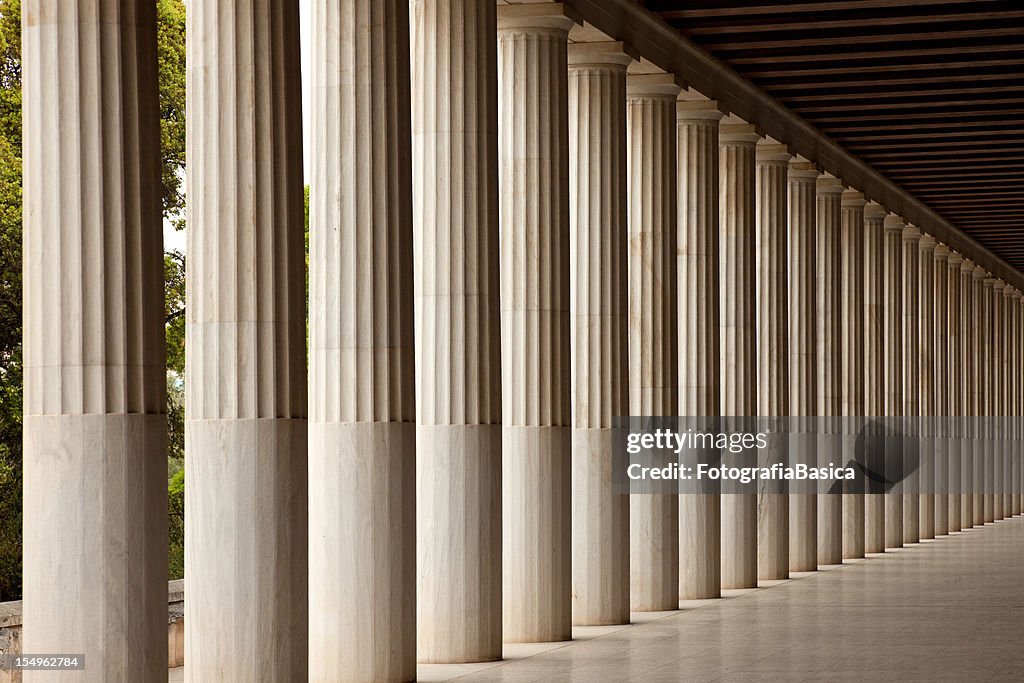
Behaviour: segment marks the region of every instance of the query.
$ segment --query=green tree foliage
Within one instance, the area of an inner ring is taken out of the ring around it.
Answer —
[[[21,122],[21,0],[0,0],[0,600],[18,599],[21,595],[22,421],[22,396],[21,313],[22,309],[21,266],[22,243]]]
[[[21,156],[22,152],[21,101],[21,0],[0,0],[0,600],[18,599],[21,595],[22,358],[21,354],[22,282],[21,248],[22,236]],[[182,175],[185,159],[185,10],[182,0],[156,0],[159,26],[158,45],[164,218],[178,229],[184,228],[184,202]],[[184,314],[170,315],[184,306],[184,257],[172,252],[165,260],[167,276],[169,376],[168,407],[170,427],[169,480],[169,517],[172,525],[171,576],[180,576],[182,539],[173,535],[182,529],[183,507],[183,477],[175,477],[183,463],[183,404],[181,394],[184,358]]]

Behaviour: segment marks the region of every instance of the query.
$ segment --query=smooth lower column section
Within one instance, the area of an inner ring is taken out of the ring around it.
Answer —
[[[1001,519],[1013,516],[1013,484],[1012,462],[1015,457],[1013,435],[1014,423],[1012,417],[1014,409],[1013,398],[1014,384],[1017,378],[1013,373],[1011,359],[1013,346],[1013,331],[1012,288],[1005,284],[1002,294],[1002,310],[1003,330],[1001,336],[1001,371],[1002,379],[1001,403],[1002,407],[1000,423],[1002,452],[1001,456],[1002,472],[999,491],[1002,502]]]
[[[411,163],[407,151],[410,142],[408,5],[402,0],[358,0],[344,4],[322,0],[315,5],[316,46],[314,160],[311,188],[309,334],[310,439],[309,448],[309,681],[407,681],[415,678],[416,640],[415,615],[415,450]]]
[[[676,98],[680,90],[672,74],[640,74],[627,76],[629,271],[629,413],[636,416],[674,416],[678,405],[677,283],[676,120]],[[633,612],[678,609],[679,560],[678,545],[678,496],[669,494],[636,494],[630,496],[630,602]]]
[[[902,302],[903,398],[903,475],[903,545],[916,543],[920,541],[918,493],[923,455],[921,448],[919,377],[920,338],[919,319],[919,243],[923,235],[916,227],[908,225],[903,232]]]
[[[713,101],[678,101],[677,106],[677,194],[678,262],[679,415],[691,417],[717,416],[719,412],[721,375],[719,354],[720,320],[719,296],[719,124],[722,114]],[[679,495],[679,554],[680,560],[679,599],[703,599],[721,597],[721,516],[719,487],[717,481],[705,480],[700,493]]]
[[[976,346],[974,313],[976,308],[974,292],[973,275],[975,267],[973,261],[966,259],[961,264],[960,277],[961,309],[958,313],[960,317],[961,354],[959,372],[962,385],[963,416],[963,432],[961,444],[961,529],[974,527],[974,447],[976,440],[976,403],[977,397],[975,382],[977,369],[974,364],[974,350]]]
[[[572,441],[572,543],[573,625],[601,625],[629,623],[629,496],[612,491],[612,419],[628,411],[628,337],[626,99],[626,66],[631,60],[617,43],[576,43],[569,47],[569,94],[571,258],[573,430]]]
[[[507,5],[498,7],[499,142],[501,241],[502,400],[504,424],[502,434],[503,640],[507,642],[539,642],[571,639],[571,451],[568,152],[567,75],[567,35],[574,22],[558,4],[517,6]]]
[[[817,414],[816,271],[815,244],[816,204],[816,181],[820,174],[814,165],[804,161],[792,161],[788,175],[789,195],[789,332],[790,415],[796,418],[812,418]],[[790,526],[790,571],[815,571],[818,559],[817,500],[815,493],[791,492],[789,502]],[[794,432],[789,435],[795,451],[802,444],[803,452],[812,452],[813,445],[807,442],[815,438],[814,420],[794,419]]]
[[[918,539],[930,539],[935,537],[934,495],[936,462],[939,456],[939,446],[934,434],[933,416],[935,415],[935,385],[936,371],[934,357],[934,338],[931,333],[934,328],[934,253],[938,242],[929,235],[923,235],[919,242],[917,287],[918,335],[918,406],[920,418],[917,422],[919,431],[920,465],[918,471],[917,490],[918,506]]]
[[[756,223],[756,144],[760,137],[750,124],[723,124],[720,130],[720,289],[721,322],[722,416],[755,416],[757,409],[757,376],[755,263]],[[722,496],[722,589],[757,587],[757,494],[727,493]],[[753,464],[736,460],[732,454],[722,452],[723,464]]]
[[[865,372],[865,248],[866,244],[864,214],[866,202],[862,193],[847,189],[841,196],[841,232],[840,241],[841,263],[840,283],[841,309],[841,408],[844,419],[841,425],[842,441],[841,461],[844,465],[858,459],[857,443],[860,431],[864,428],[865,404],[866,383]],[[842,558],[862,558],[865,553],[865,485],[863,480],[844,491],[842,503],[843,519]]]
[[[955,344],[949,326],[949,265],[950,251],[946,245],[938,244],[933,252],[932,273],[933,284],[929,290],[932,324],[930,328],[923,328],[923,336],[931,336],[932,371],[932,434],[934,446],[931,537],[946,535],[950,530],[949,502],[950,498],[950,478],[951,450],[955,410],[953,406],[948,359]]]
[[[943,335],[947,341],[946,355],[937,357],[945,365],[948,407],[947,412],[949,429],[948,444],[948,491],[947,504],[949,533],[961,531],[963,518],[961,513],[963,457],[965,438],[966,385],[963,376],[964,317],[966,313],[962,305],[961,288],[961,271],[963,259],[959,253],[951,251],[948,256],[947,279],[947,305],[944,314],[936,311],[936,336]],[[944,327],[940,327],[942,318],[946,323]]]
[[[816,260],[817,392],[818,415],[821,419],[817,453],[819,466],[839,465],[842,457],[841,422],[838,418],[842,415],[842,286],[841,279],[842,253],[841,249],[842,233],[841,198],[844,188],[840,180],[826,177],[817,180]],[[818,512],[818,565],[842,563],[843,498],[841,494],[819,490],[817,498]]]
[[[20,653],[82,653],[88,668],[83,671],[27,671],[25,681],[106,682],[166,679],[167,551],[165,378],[156,20],[154,4],[101,1],[91,7],[27,0],[23,3],[24,229],[23,255],[24,317],[24,629]]]
[[[244,5],[201,4],[188,14],[188,177],[189,196],[186,419],[186,585],[186,680],[193,681],[305,680],[308,674],[306,336],[298,7],[293,3],[264,0]]]
[[[865,514],[865,553],[885,552],[885,494],[880,483],[885,472],[885,455],[881,440],[884,436],[884,426],[880,418],[885,415],[886,395],[885,368],[885,319],[884,220],[888,212],[877,203],[870,202],[864,208],[864,259],[863,263],[864,305],[864,402],[866,458],[863,464],[866,470],[864,510]]]
[[[502,450],[500,353],[496,31],[495,4],[470,0],[412,0],[412,98],[417,429],[417,617],[418,659],[425,662],[468,662],[500,659],[502,651],[501,484]]]
[[[771,417],[787,416],[789,412],[788,333],[788,258],[787,239],[788,217],[788,166],[792,156],[783,144],[758,143],[756,152],[757,178],[757,290],[758,294],[757,335],[758,400],[757,415]],[[763,482],[758,483],[758,562],[757,579],[774,580],[789,578],[789,523],[787,487],[785,482]],[[788,441],[784,432],[772,435],[762,466],[768,466],[785,458]]]
[[[892,487],[886,492],[885,509],[885,548],[901,548],[904,542],[903,480],[905,476],[903,454],[903,427],[902,420],[904,405],[903,289],[905,285],[903,277],[903,233],[905,226],[901,217],[890,215],[885,218],[884,227],[885,252],[884,257],[884,296],[885,380],[886,392],[885,413],[887,426],[885,444],[885,477]]]

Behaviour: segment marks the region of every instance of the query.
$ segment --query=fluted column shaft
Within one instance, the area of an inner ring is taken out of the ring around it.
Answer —
[[[884,220],[887,212],[881,205],[872,202],[866,205],[864,212],[864,376],[864,415],[867,419],[864,426],[865,442],[869,447],[866,467],[876,475],[884,474],[884,451],[879,444],[884,431],[878,419],[885,415],[886,399],[885,364],[885,261]],[[873,489],[871,478],[865,484],[865,553],[883,553],[885,546],[885,494]]]
[[[985,524],[985,471],[987,432],[985,417],[987,413],[986,397],[984,393],[987,389],[988,379],[986,357],[988,344],[986,324],[988,319],[989,309],[984,284],[987,272],[979,266],[975,265],[972,274],[972,354],[971,361],[973,372],[971,376],[971,387],[973,408],[972,477],[972,518],[974,527]]]
[[[628,411],[628,261],[626,125],[626,66],[631,59],[614,43],[586,43],[569,46],[569,124],[570,154],[572,359],[573,423],[572,616],[573,624],[594,625],[629,623],[629,496],[612,491],[612,419]]]
[[[813,165],[802,161],[790,162],[788,178],[789,310],[789,348],[790,416],[812,418],[817,415],[816,270],[815,244],[816,206],[816,181],[820,174]],[[816,571],[818,557],[817,502],[815,493],[790,493],[789,502],[790,536],[790,571]],[[791,440],[815,438],[812,424],[789,435]]]
[[[903,292],[905,285],[903,277],[903,239],[904,223],[898,216],[890,215],[885,218],[884,291],[885,384],[886,388],[885,414],[891,427],[902,428],[899,420],[905,410],[903,385],[904,379]],[[904,541],[903,492],[904,484],[901,482],[894,485],[886,494],[885,507],[885,548],[901,548]],[[903,477],[903,455],[902,440],[896,436],[902,433],[901,429],[894,433],[889,430],[885,445],[885,473],[888,481],[897,481]]]
[[[963,380],[963,318],[966,313],[962,305],[961,284],[961,271],[963,259],[959,253],[950,251],[948,258],[946,307],[944,313],[936,312],[936,334],[946,337],[946,354],[937,358],[945,367],[947,394],[947,408],[945,414],[949,419],[945,421],[949,428],[947,446],[947,502],[948,532],[961,531],[962,519],[961,509],[963,454],[965,439],[965,384]],[[940,327],[942,319],[946,322],[944,327]]]
[[[719,277],[719,123],[722,115],[713,102],[699,101],[677,101],[677,158],[678,276],[679,416],[715,416],[719,414],[721,369],[718,351],[720,334]],[[681,599],[719,598],[721,583],[721,561],[720,498],[717,482],[705,481],[701,492],[679,496],[679,552],[680,562],[679,595]]]
[[[986,501],[986,521],[994,521],[1002,519],[1003,497],[1002,493],[1004,452],[1003,447],[1003,430],[1004,400],[1003,393],[1006,382],[1003,372],[1002,359],[1004,344],[1003,292],[1006,284],[996,278],[991,281],[989,334],[991,338],[989,364],[990,380],[986,389],[989,405],[988,431],[991,443],[990,472],[987,467],[986,476],[989,492]]]
[[[502,430],[499,287],[499,221],[497,135],[496,11],[494,3],[465,0],[412,0],[412,98],[417,451],[417,619],[418,659],[428,662],[486,661],[501,658],[501,464]]]
[[[190,114],[187,127],[189,210],[186,345],[186,447],[187,451],[185,577],[190,596],[185,608],[187,681],[301,680],[307,678],[307,407],[299,43],[299,21],[297,4],[278,0],[262,0],[239,5],[201,4],[188,13],[187,79]]]
[[[978,341],[976,355],[978,367],[977,384],[977,399],[979,439],[978,447],[975,451],[975,482],[978,495],[974,500],[976,525],[993,522],[993,491],[994,437],[991,418],[994,414],[993,381],[993,330],[994,326],[993,291],[994,280],[979,266],[976,270],[976,283],[978,299],[976,337]]]
[[[935,361],[934,316],[935,268],[934,255],[937,243],[931,235],[923,235],[919,243],[918,261],[918,378],[919,414],[922,418],[917,421],[919,432],[920,464],[918,471],[918,539],[930,539],[935,537],[934,493],[935,489],[935,473],[939,447],[934,432],[934,422],[931,418],[936,415],[935,404],[936,400],[935,389],[936,372]]]
[[[932,366],[932,434],[934,441],[932,504],[932,537],[948,534],[950,525],[949,507],[950,491],[950,473],[951,451],[953,415],[952,387],[949,381],[949,370],[948,359],[954,344],[949,324],[949,262],[950,252],[947,246],[938,243],[933,254],[932,273],[933,284],[929,290],[932,319],[932,328],[923,329],[923,336],[931,336]]]
[[[920,293],[919,280],[920,242],[922,234],[916,227],[908,225],[903,232],[902,302],[903,390],[903,424],[904,442],[903,461],[905,476],[903,483],[903,545],[920,541],[918,492],[921,473],[920,432],[920,332],[919,305]]]
[[[792,157],[784,146],[759,142],[756,155],[757,173],[757,343],[758,395],[757,416],[787,416],[789,412],[788,277],[788,165]],[[774,580],[789,578],[789,531],[788,494],[773,482],[759,482],[757,519],[758,523],[757,551],[758,561],[757,579]],[[773,463],[786,455],[787,441],[784,432],[770,436],[773,440],[765,454]]]
[[[842,194],[841,213],[841,269],[840,280],[841,314],[841,369],[842,414],[845,418],[842,428],[842,461],[845,465],[855,458],[858,433],[863,423],[859,418],[865,417],[865,340],[866,336],[865,313],[865,200],[863,194],[855,191],[847,191]],[[842,505],[843,515],[842,558],[862,558],[865,552],[865,504],[863,482],[856,490],[843,493]]]
[[[358,0],[346,3],[320,0],[316,3],[315,140],[310,209],[309,385],[310,389],[309,470],[309,653],[310,681],[407,681],[415,678],[415,449],[411,167],[407,149],[410,143],[408,5],[402,0]]]
[[[570,392],[567,35],[574,22],[558,5],[499,6],[498,11],[499,136],[501,239],[502,401],[504,418],[502,452],[503,618],[505,642],[537,642],[571,639],[571,419]]]
[[[1014,326],[1012,304],[1012,288],[1006,284],[1002,292],[1001,311],[1002,323],[1001,346],[1001,362],[1000,373],[1002,377],[1001,408],[999,421],[1001,437],[1001,463],[1002,467],[999,488],[999,493],[1002,504],[1001,519],[1013,516],[1013,470],[1012,463],[1015,456],[1013,438],[1013,392],[1016,379],[1011,362]]]
[[[961,347],[960,370],[963,424],[963,431],[961,443],[961,529],[974,527],[974,450],[977,439],[976,432],[976,401],[974,351],[976,347],[974,314],[976,309],[974,289],[974,262],[966,258],[961,264],[960,277],[961,308],[960,317],[960,333]]]
[[[629,269],[629,414],[637,416],[677,415],[678,398],[677,296],[676,99],[680,89],[670,74],[631,75],[627,78]],[[678,496],[670,494],[643,494],[630,496],[630,601],[632,611],[677,610],[679,575],[678,528]]]
[[[823,418],[823,430],[818,439],[818,466],[840,465],[842,451],[838,417],[842,415],[842,235],[841,197],[845,187],[836,178],[819,178],[816,184],[816,256],[817,396],[818,416]],[[841,494],[820,492],[817,498],[818,512],[818,565],[840,564],[842,560],[843,519]]]
[[[721,322],[720,359],[722,370],[722,416],[755,416],[757,409],[756,264],[755,255],[756,233],[756,146],[759,136],[749,124],[726,124],[720,128],[720,219],[720,290]],[[726,589],[757,587],[757,494],[730,493],[722,496],[722,587]],[[723,463],[731,463],[731,455],[723,452]]]
[[[156,18],[153,4],[98,1],[90,11],[76,4],[27,0],[23,3],[24,239],[23,245],[24,381],[24,629],[21,653],[84,653],[86,671],[25,672],[25,680],[105,682],[166,679],[166,601],[167,559],[165,368],[162,285],[162,262]]]
[[[1008,364],[1007,375],[1011,380],[1008,392],[1009,407],[1008,414],[1011,427],[1009,469],[1010,484],[1006,487],[1010,494],[1010,514],[1014,516],[1020,515],[1022,511],[1021,498],[1021,453],[1022,445],[1021,422],[1021,397],[1022,381],[1021,350],[1022,343],[1021,330],[1021,292],[1015,289],[1009,291],[1008,310],[1009,321],[1008,338]]]

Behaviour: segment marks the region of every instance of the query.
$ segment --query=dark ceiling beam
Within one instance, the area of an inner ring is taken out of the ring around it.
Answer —
[[[857,111],[886,111],[893,115],[893,110],[913,112],[925,109],[948,109],[952,110],[967,109],[981,113],[1005,106],[1024,104],[1024,97],[1003,97],[1001,98],[984,98],[952,100],[947,99],[909,103],[897,100],[892,102],[863,102],[858,105]],[[833,104],[831,105],[807,106],[800,106],[801,113],[821,113],[825,114],[835,112],[851,113],[850,104]]]
[[[961,87],[917,89],[883,90],[878,89],[862,92],[839,92],[827,94],[819,94],[815,93],[804,95],[780,97],[779,99],[792,103],[823,101],[833,101],[839,99],[844,99],[858,102],[864,99],[870,99],[897,98],[907,100],[912,97],[933,96],[943,96],[969,94],[980,94],[1000,92],[1019,94],[1024,87],[1024,83],[1008,83],[1004,85],[991,85],[984,87]]]
[[[870,9],[887,9],[895,7],[926,7],[956,4],[963,4],[964,0],[836,0],[829,2],[760,3],[748,6],[731,6],[727,3],[721,2],[714,7],[664,10],[658,13],[666,19],[688,19],[729,16],[753,16],[777,13],[818,13],[822,12],[852,10],[861,12]],[[999,0],[972,0],[979,5],[989,2],[995,2]]]
[[[722,109],[759,126],[765,135],[784,142],[795,152],[817,163],[826,170],[879,203],[1019,288],[1024,290],[1024,275],[894,182],[849,153],[836,142],[737,73],[724,63],[632,0],[567,0],[589,24],[613,38],[627,43],[652,64],[677,75],[693,89],[718,102]],[[911,50],[917,57],[923,53],[918,46],[908,44],[917,34],[911,24],[906,35],[897,38],[872,35],[859,38],[815,38],[800,42],[811,47],[872,44],[886,50]],[[931,45],[927,47],[949,48],[969,33],[987,42],[980,54],[994,55],[996,46],[1006,42],[1001,36],[1020,37],[1020,28],[1004,27],[982,32],[974,29],[954,31],[945,36],[946,46]],[[742,46],[754,51],[758,44],[748,42]],[[764,41],[767,45],[778,47],[778,41]],[[897,46],[885,46],[896,40],[903,44]],[[1021,50],[1018,45],[1006,49]],[[967,51],[948,53],[964,55]],[[797,61],[807,61],[806,54]],[[815,3],[819,12],[822,3]]]
[[[1024,159],[1024,145],[1001,145],[997,147],[987,145],[983,146],[957,148],[952,150],[942,149],[914,148],[910,149],[877,151],[873,149],[863,152],[860,156],[874,164],[876,160],[901,159],[920,159],[929,161],[958,162],[971,162],[980,159],[998,159],[1009,158]]]
[[[994,147],[1015,149],[1020,145],[1024,145],[1024,134],[976,139],[961,139],[945,140],[941,139],[913,140],[912,148],[944,152],[982,150],[989,150]],[[861,149],[860,153],[879,151],[883,154],[890,150],[897,152],[907,150],[908,146],[906,142],[898,143],[873,144],[862,139],[852,140],[846,140],[846,147],[854,151]]]
[[[1004,27],[998,28],[976,28],[944,31],[940,34],[926,31],[907,30],[901,33],[836,36],[819,35],[802,38],[788,37],[762,41],[740,40],[697,42],[701,47],[708,51],[747,50],[782,48],[831,46],[838,45],[861,45],[895,43],[903,44],[917,42],[947,42],[966,39],[979,39],[1000,36],[1020,36],[1022,28],[1018,26]]]
[[[1003,59],[960,61],[947,61],[937,62],[932,59],[924,60],[919,63],[897,62],[879,65],[867,65],[859,64],[830,67],[821,67],[818,62],[803,63],[800,68],[778,68],[771,62],[764,62],[750,69],[743,69],[743,75],[753,79],[776,78],[791,78],[795,77],[896,72],[901,73],[921,71],[958,70],[985,69],[991,67],[1018,65],[1024,65],[1024,58],[1009,58]],[[1020,49],[1024,52],[1024,46]]]
[[[742,20],[719,24],[683,23],[682,29],[689,37],[700,36],[735,35],[788,31],[823,31],[849,29],[873,29],[896,26],[901,27],[913,26],[915,29],[932,24],[959,24],[972,21],[1005,21],[1024,18],[1024,11],[1002,10],[1000,11],[949,13],[951,14],[879,16],[864,12],[849,18],[825,20],[811,18],[805,21],[786,21],[774,20],[763,17],[754,18],[745,24]]]
[[[907,77],[901,73],[896,73],[890,78],[834,78],[823,81],[797,81],[790,79],[778,83],[772,82],[768,79],[756,79],[756,83],[770,92],[784,92],[794,90],[838,90],[853,87],[861,87],[872,88],[881,86],[913,85],[993,81],[1015,81],[1019,91],[1021,86],[1019,74],[995,73],[983,73],[975,72],[929,76]]]
[[[832,52],[781,54],[771,55],[770,62],[775,63],[816,63],[833,61],[847,63],[859,60],[877,60],[907,57],[914,58],[922,58],[940,61],[938,58],[944,55],[962,56],[968,54],[978,54],[989,55],[1006,52],[1019,52],[1024,46],[1019,42],[980,45],[934,46],[883,50],[846,52],[842,53]],[[764,56],[746,56],[738,55],[729,58],[728,62],[732,65],[739,67],[745,64],[759,65],[767,61]]]
[[[912,113],[894,114],[895,113],[857,116],[856,112],[851,105],[849,116],[819,116],[809,117],[820,127],[834,122],[857,123],[865,123],[875,121],[889,121],[896,118],[904,122],[917,120],[924,121],[955,119],[969,119],[977,121],[994,119],[1001,120],[1010,116],[1024,113],[1024,107],[1004,109],[988,109],[983,112],[975,111],[948,112],[938,111],[924,111]]]

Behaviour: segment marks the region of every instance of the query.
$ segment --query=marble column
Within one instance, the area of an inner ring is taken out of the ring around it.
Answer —
[[[842,456],[840,430],[843,394],[842,381],[842,226],[841,197],[845,188],[840,180],[826,177],[817,179],[816,219],[815,244],[816,248],[817,406],[822,429],[818,437],[818,466],[840,465]],[[818,565],[841,564],[843,539],[842,494],[820,490],[817,497],[818,517]]]
[[[1004,414],[1003,393],[1005,382],[1002,365],[1004,323],[1003,316],[1003,293],[1006,284],[997,279],[991,279],[989,336],[991,341],[988,361],[990,378],[986,390],[989,408],[988,431],[991,446],[986,450],[991,452],[986,465],[986,479],[989,492],[986,499],[986,521],[996,521],[1002,519],[1003,498],[1002,494],[1003,444],[1003,421],[1000,417]]]
[[[165,367],[156,15],[153,4],[101,1],[85,6],[25,0],[23,25],[24,209],[23,260],[24,627],[21,653],[83,653],[88,667],[85,671],[26,672],[25,681],[125,681],[166,679],[167,553]]]
[[[974,527],[973,501],[974,497],[974,448],[976,440],[976,401],[974,351],[976,346],[974,313],[976,308],[974,289],[974,263],[969,259],[963,259],[960,271],[960,292],[961,310],[959,311],[961,352],[959,371],[959,377],[961,384],[962,407],[961,466],[960,494],[961,508],[961,529]]]
[[[884,433],[883,424],[878,420],[885,415],[886,395],[885,368],[885,319],[884,220],[888,211],[875,202],[869,202],[864,208],[864,250],[863,273],[864,297],[864,415],[867,419],[864,426],[864,442],[866,447],[867,467],[878,476],[884,473],[884,452],[880,440]],[[873,480],[865,481],[864,520],[865,534],[864,547],[865,553],[885,552],[885,494],[873,488]]]
[[[1001,371],[1002,379],[1000,428],[1001,432],[1002,468],[999,493],[1002,500],[1002,518],[1013,517],[1013,468],[1012,463],[1015,456],[1013,437],[1013,395],[1015,382],[1019,379],[1013,374],[1011,358],[1012,356],[1014,324],[1012,302],[1013,290],[1007,283],[1003,290],[1001,317],[1003,321],[1003,331],[1001,337]]]
[[[921,446],[919,387],[920,382],[919,353],[920,332],[919,327],[919,245],[922,235],[919,229],[908,224],[903,232],[902,302],[903,404],[903,464],[905,477],[902,484],[903,492],[903,545],[920,541],[919,522],[918,488],[921,474],[920,462],[923,457]]]
[[[506,5],[498,7],[499,171],[501,246],[502,409],[502,556],[503,640],[507,642],[539,642],[571,639],[571,457],[568,152],[567,71],[567,35],[574,22],[560,4]]]
[[[719,282],[719,122],[722,116],[714,101],[677,101],[677,201],[678,271],[679,415],[686,417],[711,417],[719,415],[721,373],[718,350],[720,333]],[[720,494],[717,481],[704,481],[702,492],[679,495],[679,554],[680,562],[679,599],[720,598],[721,576]]]
[[[758,313],[757,318],[758,416],[775,417],[787,416],[789,412],[788,333],[788,165],[792,157],[785,145],[758,143],[756,152],[757,178],[757,281]],[[758,579],[775,580],[789,578],[789,528],[788,499],[785,484],[759,482],[758,496]],[[775,462],[787,446],[782,432],[764,454]]]
[[[188,13],[188,77],[187,178],[189,208],[186,346],[186,490],[185,580],[190,594],[185,606],[187,681],[305,680],[307,676],[308,591],[306,327],[303,226],[299,20],[297,3],[262,0],[241,5],[201,4]]]
[[[427,662],[464,662],[497,660],[502,654],[501,492],[502,430],[499,287],[500,283],[497,117],[496,17],[495,4],[469,0],[413,0],[411,4],[412,119],[417,449],[417,659]]]
[[[408,5],[402,0],[359,0],[343,4],[320,0],[315,5],[316,48],[314,158],[310,202],[309,380],[310,396],[309,455],[309,681],[407,681],[415,678],[415,445],[411,163],[407,152],[410,142]]]
[[[1021,498],[1021,450],[1022,446],[1021,421],[1021,394],[1022,372],[1020,352],[1022,342],[1021,333],[1021,291],[1012,288],[1009,293],[1008,310],[1009,322],[1008,337],[1008,361],[1007,376],[1012,379],[1008,391],[1008,399],[1009,403],[1008,418],[1011,433],[1009,438],[1010,458],[1009,478],[1010,483],[1007,487],[1010,494],[1010,513],[1013,517],[1022,513]]]
[[[934,497],[936,462],[938,458],[938,448],[934,430],[936,377],[934,325],[935,265],[934,257],[937,243],[932,236],[925,234],[920,240],[919,245],[917,318],[918,322],[918,405],[921,418],[918,422],[920,464],[917,481],[919,539],[930,539],[935,537]]]
[[[629,414],[636,416],[675,416],[678,406],[677,247],[676,156],[676,98],[681,89],[672,74],[639,74],[627,76],[629,271]],[[679,577],[678,526],[678,494],[639,494],[630,496],[630,602],[632,611],[677,610]]]
[[[628,258],[626,126],[626,67],[631,60],[618,43],[575,43],[569,47],[568,91],[570,162],[570,217],[573,424],[572,445],[572,623],[578,625],[603,625],[629,623],[629,496],[612,491],[612,419],[628,412]]]
[[[788,178],[789,246],[789,347],[790,415],[797,419],[793,420],[794,432],[790,434],[791,444],[801,439],[805,446],[800,452],[809,452],[807,441],[814,438],[814,418],[817,414],[816,272],[815,259],[816,181],[820,174],[815,165],[805,161],[790,162]],[[818,557],[817,502],[815,493],[791,492],[789,500],[790,538],[790,571],[816,571]],[[805,425],[799,418],[808,418]]]
[[[975,499],[975,524],[993,523],[993,511],[992,484],[994,453],[994,440],[991,425],[994,406],[992,394],[993,376],[993,289],[994,281],[988,272],[978,267],[976,271],[976,284],[979,304],[976,312],[977,320],[976,336],[977,340],[976,355],[978,366],[977,381],[977,394],[979,439],[975,453],[974,467],[976,490],[979,494]]]
[[[841,196],[841,271],[840,275],[841,319],[841,413],[844,417],[842,428],[843,441],[842,461],[845,465],[855,457],[859,430],[864,427],[866,382],[865,371],[865,343],[866,335],[865,312],[865,198],[861,192],[847,190]],[[856,490],[844,492],[842,501],[843,519],[842,558],[862,558],[865,553],[865,495],[862,483]]]
[[[961,496],[962,491],[965,432],[966,393],[963,372],[964,319],[966,311],[962,304],[961,284],[962,256],[952,250],[948,257],[947,280],[947,304],[945,314],[946,325],[944,331],[937,326],[942,314],[937,313],[936,334],[944,334],[947,339],[947,352],[944,359],[948,397],[947,423],[949,427],[947,482],[948,532],[959,532],[962,527]]]
[[[887,427],[885,445],[885,461],[886,475],[891,481],[903,477],[903,450],[902,446],[904,399],[903,385],[904,371],[903,302],[903,234],[905,226],[903,219],[895,215],[888,215],[884,222],[884,293],[885,383],[886,389],[885,412]],[[885,508],[885,548],[901,548],[904,541],[903,494],[904,484],[900,480],[886,493]]]
[[[756,276],[755,248],[757,227],[756,218],[756,144],[760,137],[752,124],[730,123],[720,127],[720,227],[720,294],[721,320],[720,359],[722,370],[722,416],[757,416]],[[722,495],[722,589],[751,588],[757,587],[757,494],[731,492]],[[722,452],[723,465],[741,463],[731,454]]]
[[[988,381],[987,373],[986,352],[988,341],[986,331],[989,309],[983,283],[988,274],[982,267],[975,265],[972,274],[972,362],[971,388],[973,400],[972,459],[973,464],[972,481],[972,518],[974,527],[985,524],[985,469],[987,433],[985,417],[987,409],[985,393]]]
[[[933,286],[929,289],[932,324],[930,328],[923,328],[923,335],[931,336],[932,368],[933,377],[932,434],[934,441],[934,455],[932,501],[932,537],[947,535],[950,529],[949,503],[950,497],[950,466],[952,459],[958,455],[951,456],[952,430],[953,400],[951,395],[952,387],[949,381],[949,359],[954,343],[949,324],[949,259],[951,255],[949,248],[943,244],[938,244],[933,252],[932,273]]]

